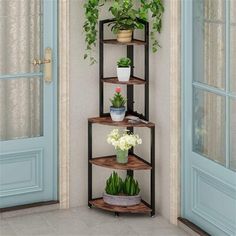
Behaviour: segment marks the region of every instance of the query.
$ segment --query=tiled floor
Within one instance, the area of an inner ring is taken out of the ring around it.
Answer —
[[[86,207],[81,207],[77,208],[73,208],[69,210],[59,210],[9,218],[0,220],[0,236],[18,235],[27,236],[35,235],[66,236],[74,235],[81,236],[117,236],[115,235],[123,236],[185,236],[189,235],[177,227],[176,227],[168,223],[166,220],[159,216],[153,218],[141,215],[122,215],[116,218],[113,214],[93,209],[89,209]]]

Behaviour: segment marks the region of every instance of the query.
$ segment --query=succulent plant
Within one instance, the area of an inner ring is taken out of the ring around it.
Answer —
[[[122,57],[124,58],[120,58],[117,62],[118,67],[122,68],[126,68],[130,66],[131,64],[131,59],[126,57]]]
[[[115,91],[117,92],[115,93],[113,98],[109,100],[111,101],[109,102],[111,102],[113,107],[118,108],[120,108],[124,106],[126,102],[126,99],[122,96],[121,92],[121,88],[119,87],[117,87]]]
[[[108,179],[107,178],[105,192],[108,194],[113,195],[117,195],[122,192],[123,186],[123,182],[121,178],[120,178],[116,172],[113,172]]]
[[[107,194],[114,195],[118,195],[123,193],[125,195],[130,196],[134,196],[139,194],[140,192],[140,190],[138,182],[131,176],[127,175],[127,176],[124,182],[122,181],[121,177],[118,176],[117,172],[113,171],[113,172],[107,180],[106,182],[106,186],[105,191]]]
[[[132,196],[137,195],[141,192],[140,191],[139,185],[136,179],[136,182],[135,179],[131,176],[128,175],[125,180],[123,184],[123,193],[129,196]]]

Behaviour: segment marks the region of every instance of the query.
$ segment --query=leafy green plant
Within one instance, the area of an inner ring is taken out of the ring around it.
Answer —
[[[105,192],[108,194],[113,195],[117,195],[122,192],[123,188],[123,182],[121,178],[120,178],[116,172],[113,172],[108,179],[107,178]]]
[[[141,192],[140,191],[139,185],[137,181],[135,181],[133,177],[128,175],[125,180],[123,184],[123,193],[129,196],[132,196],[137,195]]]
[[[114,21],[108,25],[112,25],[111,30],[116,34],[121,30],[128,30],[141,29],[143,28],[143,24],[140,23],[137,19],[139,15],[138,16],[138,11],[134,9],[133,1],[127,0],[118,0],[113,3],[113,4],[109,9],[109,10],[112,14],[114,18]]]
[[[143,27],[140,23],[138,19],[144,20],[148,20],[148,13],[151,13],[152,29],[150,35],[152,42],[152,51],[155,53],[160,46],[157,37],[157,33],[160,33],[162,28],[162,18],[164,11],[164,7],[163,0],[139,0],[139,5],[136,9],[133,3],[135,0],[114,0],[109,10],[115,19],[112,29],[115,32],[120,29],[138,29]],[[89,58],[92,65],[97,61],[96,60],[93,55],[93,50],[96,46],[97,34],[97,27],[99,16],[99,8],[103,6],[108,0],[86,0],[86,3],[84,5],[85,12],[85,16],[86,20],[83,26],[85,33],[86,51],[83,59]]]
[[[131,176],[127,175],[127,176],[124,182],[123,181],[115,171],[113,171],[113,172],[107,180],[106,183],[105,192],[108,194],[112,195],[116,195],[123,194],[129,196],[134,196],[139,194],[140,192],[140,190],[138,182]]]
[[[126,102],[126,100],[121,94],[121,88],[119,87],[117,87],[115,91],[117,92],[115,93],[113,98],[111,99],[110,100],[112,104],[113,107],[116,108],[120,108],[124,106]]]
[[[123,57],[125,58],[120,58],[117,62],[118,67],[125,68],[129,67],[130,65],[131,67],[131,59],[129,58]]]

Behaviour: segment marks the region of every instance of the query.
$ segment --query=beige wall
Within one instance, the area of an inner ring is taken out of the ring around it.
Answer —
[[[70,152],[70,206],[87,205],[87,117],[98,116],[98,100],[99,96],[98,91],[98,64],[93,66],[89,66],[87,61],[83,61],[84,47],[85,49],[84,37],[82,27],[84,19],[82,6],[84,1],[78,0],[71,0],[70,13],[70,40],[71,44],[70,67],[70,134],[71,149]],[[164,15],[163,30],[159,40],[162,47],[157,54],[150,53],[150,120],[156,123],[156,197],[157,211],[165,217],[169,219],[170,197],[169,193],[170,181],[169,169],[170,155],[169,151],[170,147],[169,126],[170,128],[170,83],[169,79],[170,75],[170,57],[169,6],[169,0],[165,0],[165,6],[166,10]],[[95,126],[94,133],[94,153],[97,156],[114,152],[112,148],[106,142],[105,137],[111,128]],[[125,52],[124,49],[114,49],[114,46],[107,49],[105,64],[107,65],[105,70],[107,75],[114,75],[115,71],[115,60]],[[100,196],[103,190],[105,178],[109,175],[110,171],[98,168],[95,168],[94,177],[94,192],[95,196]],[[136,174],[141,184],[143,197],[148,198],[148,176],[144,171]],[[138,152],[148,159],[147,150],[145,144],[149,145],[148,132],[140,129],[135,132],[141,134],[144,140],[144,145],[138,148]],[[137,103],[137,109],[141,104],[142,99],[140,96],[141,90],[137,88],[136,96]],[[113,86],[111,86],[106,88],[112,93]],[[107,17],[105,9],[101,17]],[[136,57],[137,59],[141,53],[138,50]],[[142,74],[142,71],[137,70],[137,74]],[[136,58],[136,68],[138,63]],[[106,96],[109,97],[109,91]]]

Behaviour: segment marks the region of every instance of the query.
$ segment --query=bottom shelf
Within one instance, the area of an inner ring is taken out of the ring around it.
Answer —
[[[138,205],[125,207],[123,206],[116,206],[108,204],[103,201],[103,198],[98,198],[100,199],[95,199],[88,202],[91,204],[91,205],[100,209],[101,209],[113,212],[124,213],[149,213],[153,210],[152,209],[142,202]]]

